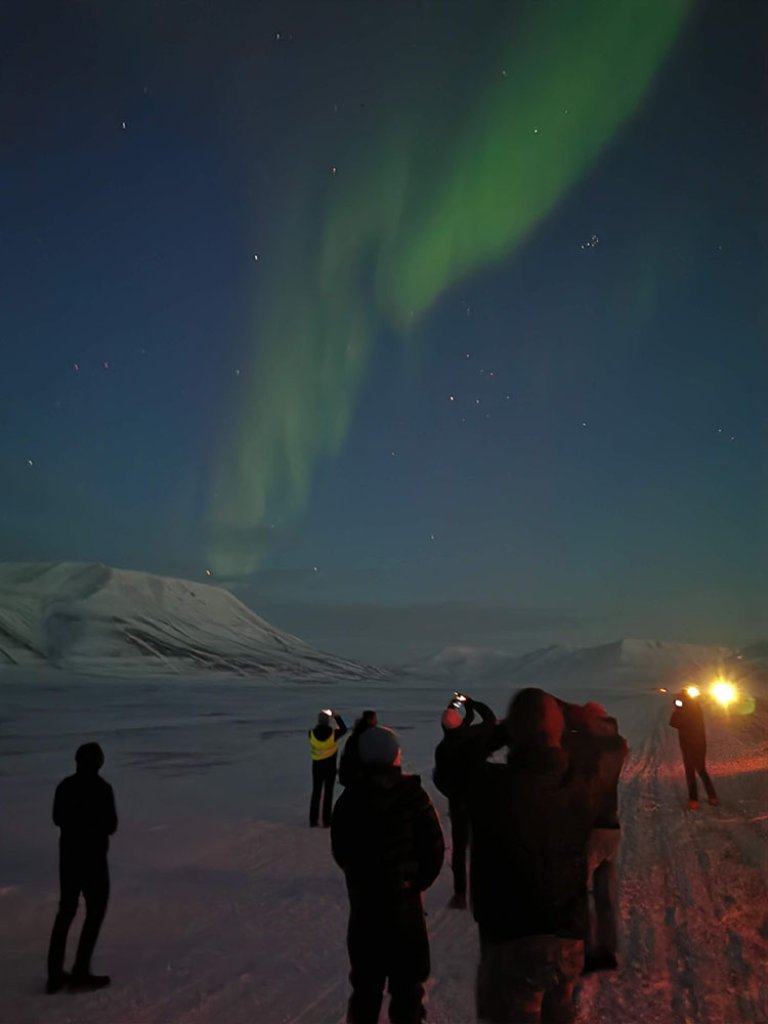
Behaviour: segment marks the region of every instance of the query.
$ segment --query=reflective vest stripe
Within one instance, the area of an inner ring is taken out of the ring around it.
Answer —
[[[337,743],[334,732],[325,740],[318,740],[313,730],[311,730],[309,735],[310,741],[311,756],[312,760],[323,760],[333,756],[337,751]]]

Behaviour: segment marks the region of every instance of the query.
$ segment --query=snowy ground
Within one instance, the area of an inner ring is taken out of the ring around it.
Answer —
[[[408,680],[408,690],[391,685],[142,680],[97,683],[52,672],[0,677],[0,787],[4,796],[0,852],[0,1021],[129,1024],[180,1022],[187,1024],[335,1024],[342,1019],[347,995],[345,936],[346,903],[342,877],[330,858],[328,831],[306,828],[309,770],[305,731],[319,708],[331,704],[351,722],[363,707],[372,706],[401,736],[407,769],[422,773],[441,813],[446,806],[429,782],[432,750],[440,735],[437,717],[448,696],[444,683]],[[580,1020],[587,1024],[761,1024],[768,1021],[768,879],[766,847],[768,832],[768,687],[754,682],[757,710],[752,716],[710,719],[710,765],[722,806],[687,813],[675,733],[667,727],[669,700],[652,691],[650,685],[562,695],[601,700],[618,718],[633,750],[622,789],[622,968],[617,975],[589,979],[582,989]],[[42,995],[45,952],[56,905],[56,831],[49,821],[53,787],[70,770],[75,746],[88,739],[99,739],[108,755],[104,775],[115,787],[121,827],[111,846],[112,899],[93,967],[114,977],[111,989],[91,994]],[[447,910],[451,878],[447,866],[427,898],[433,962],[429,1019],[437,1024],[470,1022],[477,939],[469,913]],[[475,693],[501,713],[510,693],[487,686]]]

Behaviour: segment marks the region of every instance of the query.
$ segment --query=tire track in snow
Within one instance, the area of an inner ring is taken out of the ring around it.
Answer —
[[[603,975],[587,981],[583,994],[581,1019],[600,1024],[760,1024],[768,1021],[764,965],[768,951],[768,926],[761,932],[766,906],[765,850],[755,831],[755,824],[740,814],[721,825],[723,810],[704,805],[698,813],[685,810],[685,784],[675,736],[666,726],[666,706],[655,715],[628,766],[622,789],[623,835],[620,862],[621,910],[620,971],[615,975]],[[742,737],[717,721],[711,726],[712,748],[721,751],[724,779],[715,778],[722,796],[728,793],[726,770],[732,757],[738,763]],[[744,776],[737,776],[735,786],[756,785]]]

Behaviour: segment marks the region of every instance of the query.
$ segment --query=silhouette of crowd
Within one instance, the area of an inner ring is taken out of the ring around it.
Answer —
[[[493,1024],[567,1024],[576,1018],[575,993],[581,974],[617,969],[617,864],[620,836],[618,782],[629,749],[615,722],[599,704],[573,705],[535,687],[516,692],[502,720],[486,704],[456,692],[441,715],[442,738],[435,749],[433,782],[449,803],[453,891],[450,908],[471,910],[478,929],[479,955],[475,993],[477,1020]],[[365,710],[346,739],[337,774],[344,791],[333,804],[340,741],[348,731],[339,713],[327,707],[309,731],[312,778],[309,825],[330,827],[331,853],[344,874],[349,901],[347,940],[351,990],[347,1011],[347,1024],[377,1024],[386,989],[391,1024],[416,1024],[426,1019],[425,988],[432,966],[422,895],[439,876],[446,851],[439,817],[418,775],[403,773],[400,742],[394,731],[379,725],[375,710]],[[76,772],[57,785],[52,818],[59,831],[60,902],[49,941],[46,990],[103,988],[111,978],[92,973],[91,960],[109,900],[108,846],[118,824],[112,787],[99,775],[105,759],[98,743],[85,743],[75,752]],[[706,743],[701,705],[682,693],[677,695],[670,725],[678,730],[691,808],[697,808],[696,773],[703,780],[711,804],[717,801],[705,764]],[[87,909],[71,972],[64,969],[67,937],[82,894]]]

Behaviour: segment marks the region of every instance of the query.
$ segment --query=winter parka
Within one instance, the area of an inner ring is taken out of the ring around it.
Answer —
[[[503,732],[498,727],[482,725],[471,728],[471,741],[456,746],[436,769],[435,782],[444,793],[462,793],[469,810],[471,826],[471,863],[470,878],[473,912],[482,934],[496,942],[536,935],[554,935],[566,938],[582,938],[587,925],[587,846],[594,819],[588,783],[583,775],[570,770],[567,754],[559,747],[526,754],[510,754],[506,764],[486,762],[487,754],[498,747]]]
[[[403,892],[422,892],[436,880],[444,860],[444,840],[437,813],[418,775],[403,775],[399,767],[388,766],[369,770],[346,788],[335,804],[331,829],[332,852],[337,863],[344,871],[350,898],[370,896],[386,899]]]

